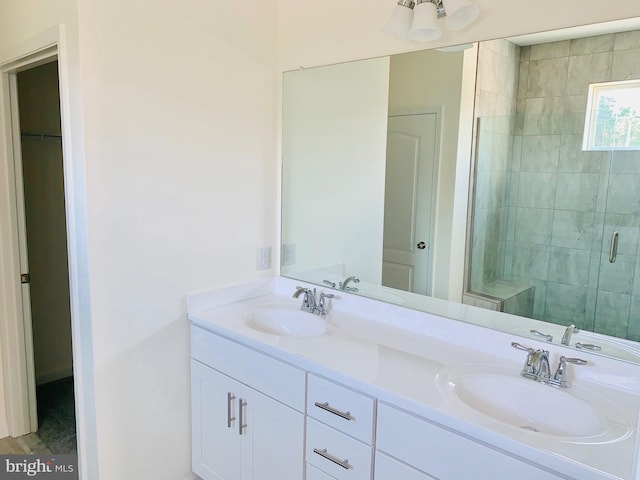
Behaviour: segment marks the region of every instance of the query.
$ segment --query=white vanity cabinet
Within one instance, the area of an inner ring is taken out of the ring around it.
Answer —
[[[191,366],[192,398],[192,466],[195,473],[205,480],[301,480],[304,475],[304,408],[305,372],[301,370],[219,336],[195,327],[192,330],[192,355]],[[255,386],[262,387],[259,392]]]
[[[440,480],[467,480],[471,478],[537,480],[560,480],[558,476],[490,447],[453,432],[380,401],[378,405],[377,426],[376,480],[391,480],[396,478],[419,479],[430,479],[429,474]],[[390,465],[388,455],[412,467],[406,470],[415,476],[396,476],[387,472],[400,472],[403,465],[398,462]],[[417,476],[413,468],[425,473],[428,476]]]

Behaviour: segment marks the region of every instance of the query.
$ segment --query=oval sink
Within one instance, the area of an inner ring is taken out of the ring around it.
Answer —
[[[327,323],[325,319],[307,312],[300,311],[299,308],[289,308],[281,306],[265,307],[253,307],[249,312],[245,321],[248,326],[256,330],[274,335],[302,337],[321,335],[327,332]]]
[[[581,388],[575,385],[567,389],[560,389],[524,378],[517,374],[509,374],[498,371],[463,371],[447,375],[444,388],[467,406],[480,413],[512,427],[557,437],[563,437],[567,440],[581,443],[600,442],[609,442],[625,438],[631,432],[632,426],[624,421],[624,417],[615,404],[595,392]]]

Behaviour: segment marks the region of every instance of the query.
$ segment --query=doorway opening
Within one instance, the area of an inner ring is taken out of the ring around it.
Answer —
[[[55,57],[45,63],[16,72],[12,90],[12,124],[20,133],[19,145],[14,149],[16,202],[17,206],[25,342],[27,362],[26,381],[28,394],[30,434],[17,439],[18,446],[23,447],[24,453],[61,454],[73,454],[77,453],[73,370],[68,258],[58,64]]]

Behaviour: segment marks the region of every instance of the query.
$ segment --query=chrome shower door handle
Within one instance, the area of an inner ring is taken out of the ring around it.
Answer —
[[[617,255],[617,254],[619,231],[614,231],[611,237],[610,244],[609,261],[610,263],[614,263],[616,259]]]

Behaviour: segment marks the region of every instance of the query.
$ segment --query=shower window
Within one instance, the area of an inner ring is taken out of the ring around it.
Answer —
[[[590,84],[589,89],[583,144],[583,150],[640,150],[640,80],[635,80]]]

